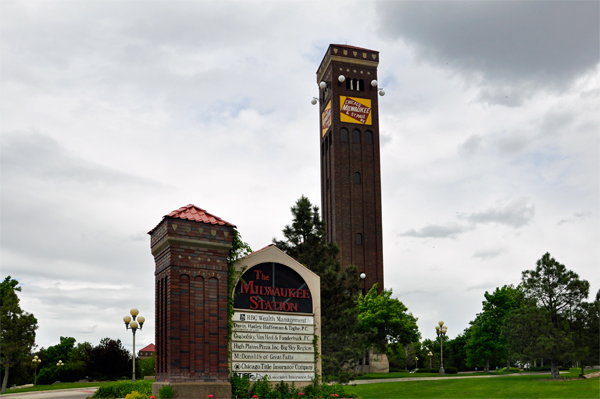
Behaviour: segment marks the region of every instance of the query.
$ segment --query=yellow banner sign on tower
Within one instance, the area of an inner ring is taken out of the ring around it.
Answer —
[[[369,99],[350,97],[344,96],[340,96],[340,121],[367,125],[372,125],[372,115],[371,100]]]

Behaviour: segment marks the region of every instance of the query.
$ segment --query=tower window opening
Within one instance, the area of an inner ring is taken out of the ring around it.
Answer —
[[[370,131],[366,131],[365,134],[365,143],[368,144],[373,144],[373,133]]]
[[[354,129],[352,133],[353,133],[353,143],[360,143],[361,141],[361,134],[360,130],[356,129]]]
[[[360,91],[364,91],[364,81],[365,80],[361,79],[357,82],[357,90]]]
[[[329,136],[329,144],[331,147],[332,143],[332,134],[327,135]]]
[[[354,90],[353,85],[352,79],[346,79],[346,89],[350,90]]]
[[[355,241],[356,245],[362,245],[362,235],[361,233],[357,233],[356,236]]]
[[[346,128],[342,128],[340,131],[340,135],[342,143],[343,142],[348,142],[348,130]]]
[[[354,177],[354,183],[357,184],[361,184],[361,174],[359,172],[355,172]]]

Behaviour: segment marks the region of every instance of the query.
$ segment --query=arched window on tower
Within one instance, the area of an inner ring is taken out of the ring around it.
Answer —
[[[361,134],[360,130],[356,129],[354,129],[352,133],[353,133],[353,143],[360,143],[361,141]]]
[[[342,128],[340,131],[340,135],[342,143],[343,142],[348,142],[348,130],[346,128]]]
[[[356,245],[362,245],[362,235],[361,233],[357,233],[356,236],[355,241]]]
[[[364,81],[365,80],[361,79],[357,82],[357,88],[358,86],[357,90],[360,91],[364,91]]]
[[[373,144],[373,133],[370,131],[366,131],[365,134],[365,143],[368,144]]]
[[[361,174],[359,172],[355,172],[354,177],[354,183],[357,184],[361,184]]]

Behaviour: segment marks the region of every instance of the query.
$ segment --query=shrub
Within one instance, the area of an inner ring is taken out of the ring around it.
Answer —
[[[415,373],[434,373],[438,372],[438,370],[428,369],[419,369],[415,371],[417,372]]]
[[[250,398],[250,392],[249,394],[250,386],[250,380],[249,375],[246,374],[242,376],[236,373],[233,373],[230,379],[230,381],[232,388],[232,397],[239,399],[246,399]]]
[[[139,380],[134,383],[131,381],[121,381],[102,386],[96,391],[92,398],[123,398],[135,391],[144,396],[149,397],[152,393],[152,381],[148,380]]]
[[[159,389],[159,398],[162,399],[168,399],[173,398],[174,394],[174,389],[169,385],[165,385]]]
[[[126,399],[148,399],[148,396],[140,394],[138,391],[132,391],[131,393],[126,395],[125,398]]]
[[[445,369],[445,373],[448,374],[458,374],[458,368],[454,367],[446,367]]]

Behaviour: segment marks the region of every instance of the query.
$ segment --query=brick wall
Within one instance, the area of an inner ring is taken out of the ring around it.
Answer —
[[[233,227],[214,225],[180,219],[166,218],[151,233],[151,247],[156,266],[155,279],[156,378],[156,382],[227,382],[228,376],[227,286],[227,257],[233,238]]]

